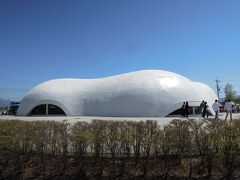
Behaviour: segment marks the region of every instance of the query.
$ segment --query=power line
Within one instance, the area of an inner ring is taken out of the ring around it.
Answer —
[[[0,88],[0,90],[28,90],[30,89],[22,88]]]
[[[24,98],[22,97],[4,97],[4,99],[9,100],[18,100]]]
[[[240,82],[240,80],[222,80],[222,82]]]
[[[0,88],[0,91],[5,92],[26,92],[30,90],[30,89],[16,88]]]
[[[15,82],[19,82],[29,84],[39,84],[39,82],[29,81],[29,80],[15,79],[4,79],[0,78],[0,81]]]

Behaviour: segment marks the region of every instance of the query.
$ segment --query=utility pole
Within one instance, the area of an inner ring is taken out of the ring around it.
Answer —
[[[217,79],[219,78],[216,78],[215,83],[216,81],[217,94],[219,100],[220,87],[219,89],[219,82],[222,82]]]

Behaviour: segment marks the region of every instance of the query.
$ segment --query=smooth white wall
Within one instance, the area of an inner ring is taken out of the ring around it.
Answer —
[[[213,103],[216,96],[214,92],[206,85],[201,83],[193,82],[182,76],[168,71],[152,70],[144,70],[110,77],[95,79],[58,79],[45,82],[32,89],[22,100],[17,115],[27,116],[35,106],[46,103],[56,105],[61,107],[68,116],[112,116],[135,117],[163,117],[180,108],[179,102],[188,101],[201,101],[205,99],[209,101],[209,104]]]

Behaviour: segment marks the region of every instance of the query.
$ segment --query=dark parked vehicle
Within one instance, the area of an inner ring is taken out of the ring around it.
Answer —
[[[7,112],[8,115],[16,115],[18,108],[20,104],[20,102],[11,102],[10,105],[9,110]]]
[[[224,112],[225,110],[224,111],[224,106],[220,106],[219,109],[220,112]]]

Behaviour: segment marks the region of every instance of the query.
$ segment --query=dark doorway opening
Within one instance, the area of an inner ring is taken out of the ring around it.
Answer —
[[[37,115],[61,115],[66,116],[65,112],[58,106],[51,104],[43,104],[36,106],[30,113],[29,115],[34,115],[32,116]]]
[[[55,105],[49,104],[48,105],[48,115],[66,115],[64,111],[59,107]]]
[[[37,106],[31,111],[29,115],[46,115],[46,104],[42,104],[42,105]]]
[[[194,115],[192,114],[196,115],[200,115],[202,112],[201,113],[201,108],[198,106],[193,106],[195,107],[191,106],[190,105],[189,111],[189,115]],[[180,109],[182,108],[178,109],[168,115],[169,116],[181,116],[182,114],[182,109]]]

